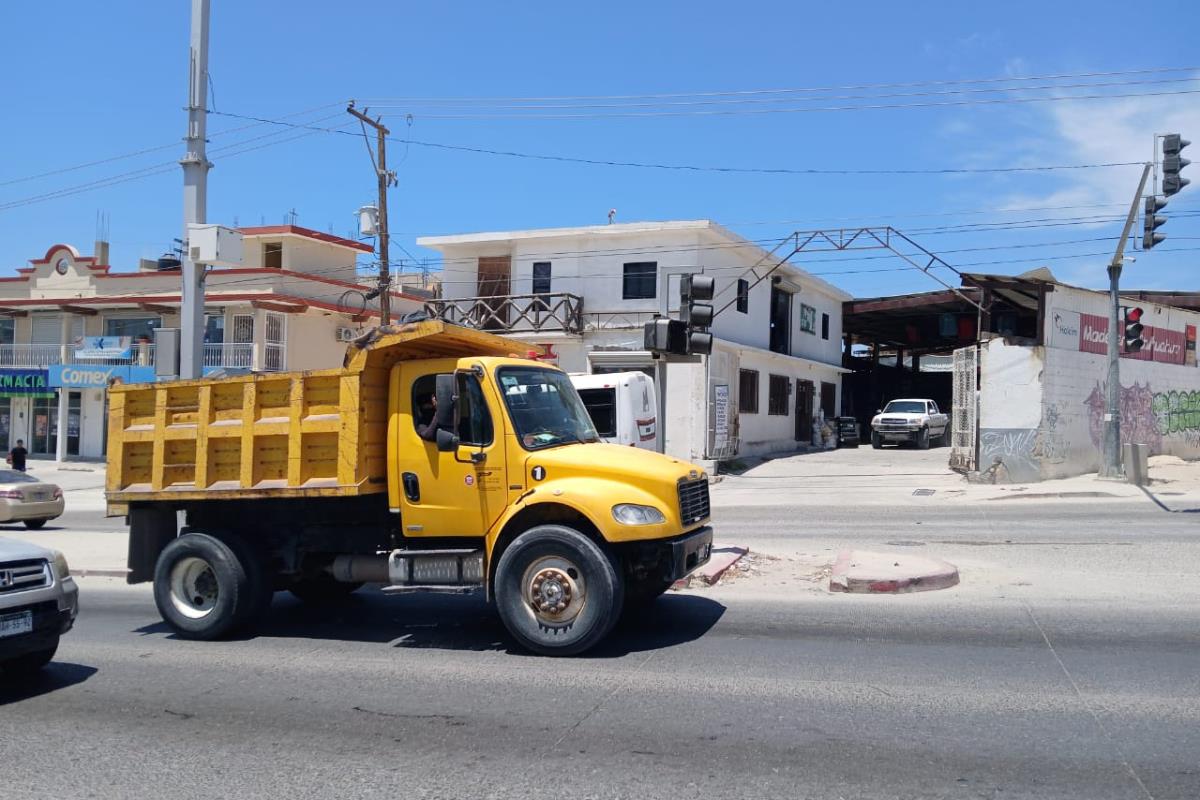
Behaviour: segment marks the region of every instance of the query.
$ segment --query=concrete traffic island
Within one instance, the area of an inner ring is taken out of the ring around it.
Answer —
[[[841,550],[834,564],[829,586],[830,592],[863,593],[906,593],[951,588],[959,583],[958,570],[954,565],[939,559],[906,554],[886,553],[857,550]]]

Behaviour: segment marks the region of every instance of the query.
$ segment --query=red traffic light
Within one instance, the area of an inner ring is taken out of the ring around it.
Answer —
[[[1126,318],[1127,324],[1139,323],[1144,313],[1142,308],[1131,308],[1126,311]]]

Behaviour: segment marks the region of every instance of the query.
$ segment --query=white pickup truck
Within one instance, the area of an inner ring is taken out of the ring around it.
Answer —
[[[940,413],[936,403],[928,399],[897,399],[889,402],[871,421],[871,440],[873,448],[881,448],[884,443],[912,442],[921,449],[927,449],[935,438],[939,444],[944,444],[948,430],[949,419],[946,414]]]

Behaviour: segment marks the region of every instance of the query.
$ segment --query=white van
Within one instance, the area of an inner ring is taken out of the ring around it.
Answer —
[[[570,376],[590,415],[598,433],[605,442],[638,447],[653,451],[657,450],[657,398],[653,380],[644,372],[633,371],[611,374],[574,374]]]

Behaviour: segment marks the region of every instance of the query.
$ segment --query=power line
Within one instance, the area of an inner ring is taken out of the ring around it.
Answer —
[[[821,87],[776,88],[743,90],[621,95],[586,95],[518,97],[413,97],[385,98],[385,100],[464,101],[555,101],[580,100],[665,99],[687,97],[722,96],[861,90],[887,88],[908,88],[922,86],[961,85],[996,83],[1017,83],[1031,81],[1123,76],[1198,71],[1200,67],[1189,66],[1185,67],[1163,67],[1113,71],[1051,74],[1032,76],[1011,76],[974,79],[949,79],[906,82],[854,84]]]
[[[1081,164],[967,168],[912,169],[746,168],[595,159],[492,149],[432,142],[388,136],[389,141],[431,148],[517,158],[595,165],[683,171],[760,174],[814,175],[972,174],[1038,172],[1136,166],[1144,163],[1140,161]],[[211,114],[317,131],[353,135],[348,132],[228,112],[210,111]]]
[[[1105,100],[1199,94],[1200,88],[1148,92],[1053,95],[1033,97],[978,98],[963,100],[930,101],[913,103],[870,103],[832,106],[746,109],[719,109],[676,111],[643,111],[608,113],[538,114],[423,114],[419,119],[442,120],[564,120],[732,116],[778,114],[822,113],[853,111],[975,106],[1089,100]]]
[[[598,109],[670,108],[688,106],[721,106],[759,104],[777,104],[785,102],[808,102],[806,98],[777,96],[773,97],[748,97],[713,99],[699,99],[639,102],[592,103],[557,103],[487,104],[473,103],[444,105],[440,102],[433,107],[477,107],[484,111],[520,110],[524,111]],[[1194,76],[1146,80],[1055,84],[1046,84],[1035,86],[991,87],[859,95],[826,95],[809,98],[813,101],[848,101],[986,94],[1075,89],[1092,89],[1134,86],[1190,83],[1200,79]],[[427,108],[419,102],[392,104],[386,103],[372,103],[375,108]],[[448,118],[435,115],[426,115],[430,118]]]

